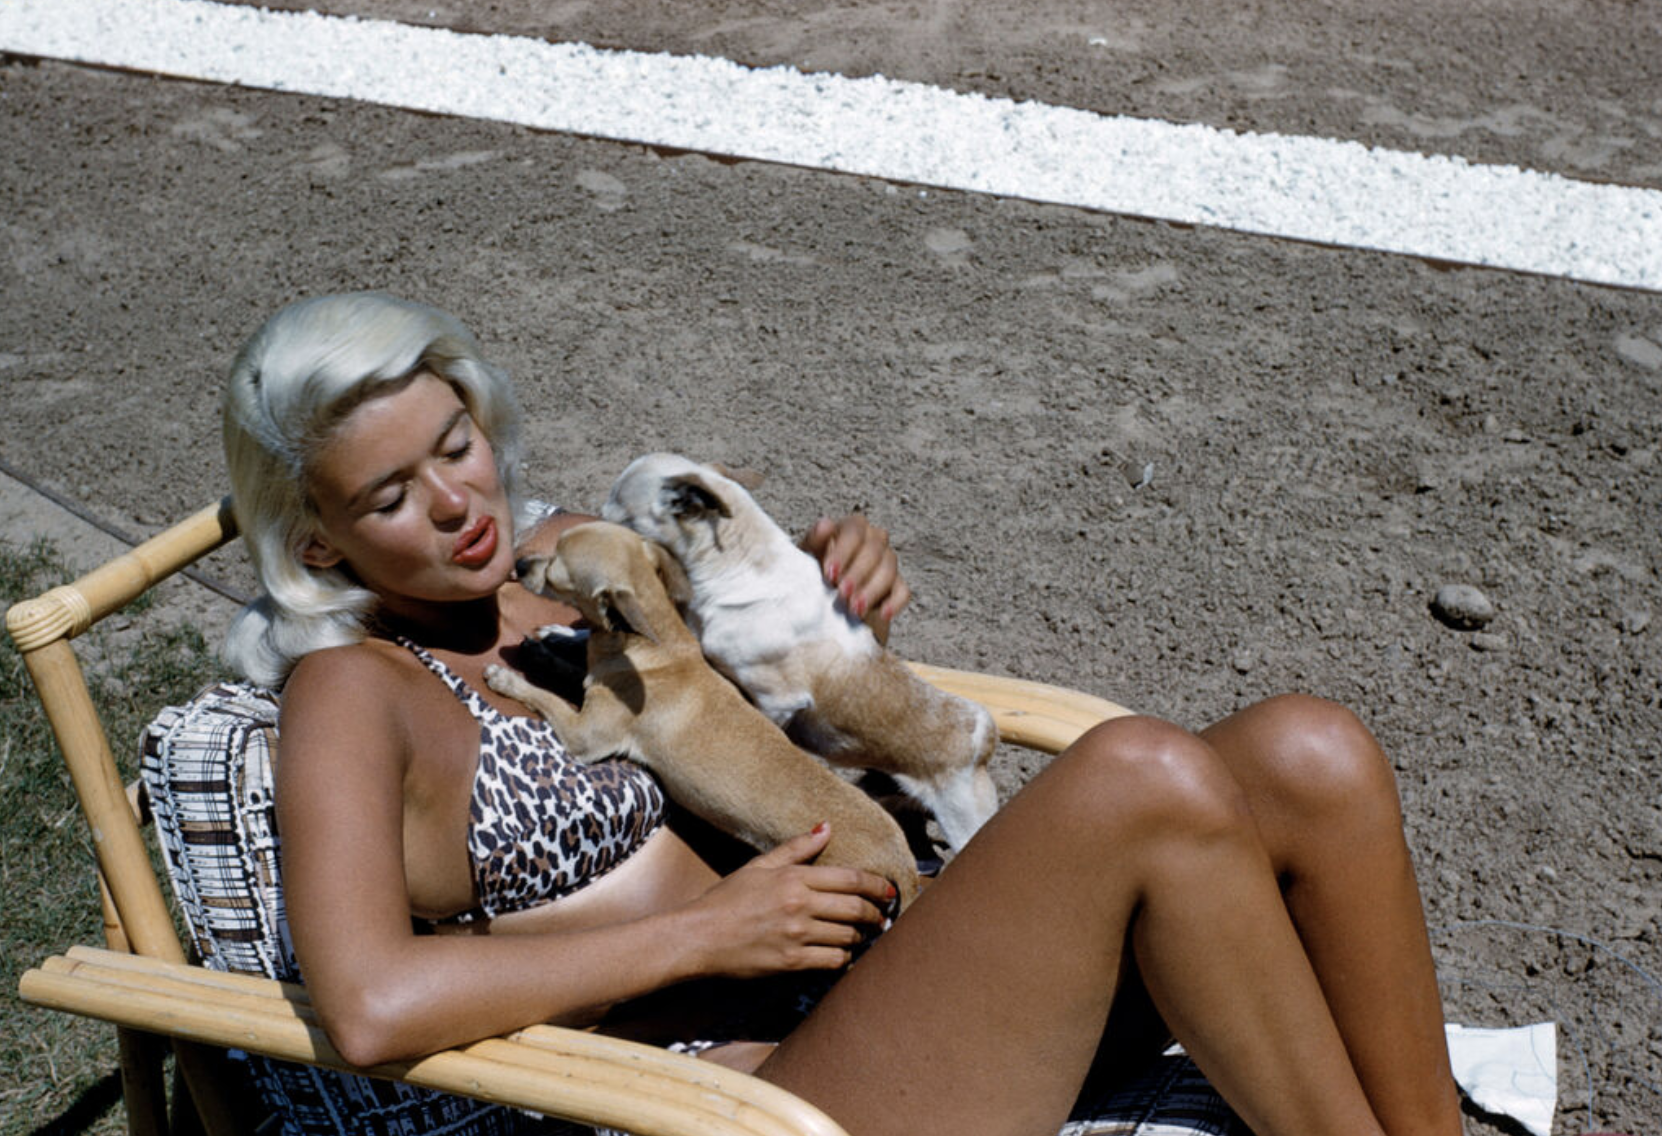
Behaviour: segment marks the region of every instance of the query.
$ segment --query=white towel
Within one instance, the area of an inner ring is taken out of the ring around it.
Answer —
[[[1554,1022],[1544,1022],[1513,1029],[1483,1029],[1451,1024],[1445,1026],[1454,1078],[1474,1103],[1485,1111],[1514,1118],[1535,1136],[1550,1136],[1556,1104],[1556,1032]]]

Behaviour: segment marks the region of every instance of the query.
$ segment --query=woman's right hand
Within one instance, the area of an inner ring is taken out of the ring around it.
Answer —
[[[695,941],[703,941],[704,973],[732,977],[755,977],[786,971],[841,968],[851,961],[852,949],[881,925],[884,909],[894,894],[893,884],[875,874],[848,867],[815,866],[808,863],[824,849],[832,833],[823,824],[752,859],[688,906],[685,913],[699,920]]]

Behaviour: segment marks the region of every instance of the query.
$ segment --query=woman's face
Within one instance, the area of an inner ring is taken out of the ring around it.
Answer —
[[[393,612],[416,604],[477,599],[493,594],[510,576],[513,560],[511,518],[491,446],[449,383],[424,372],[399,389],[365,400],[345,417],[310,465],[308,485],[322,530],[301,556],[310,567],[331,567],[344,562],[363,585],[378,594]]]

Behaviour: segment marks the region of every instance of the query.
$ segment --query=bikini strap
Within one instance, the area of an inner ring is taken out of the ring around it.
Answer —
[[[476,720],[484,721],[488,717],[500,716],[500,712],[492,706],[470,685],[446,665],[425,649],[401,635],[396,637],[396,641],[411,652],[425,667],[440,678],[458,700],[462,702]]]

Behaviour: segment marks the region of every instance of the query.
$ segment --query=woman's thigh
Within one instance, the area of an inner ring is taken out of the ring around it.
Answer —
[[[1184,814],[1167,827],[1251,827],[1220,764],[1197,741],[1161,724],[1137,720],[1102,728],[1084,744],[1059,757],[1002,809],[762,1067],[759,1074],[822,1106],[853,1133],[1055,1132],[1065,1118],[1096,1053],[1128,960],[1127,933],[1145,886],[1146,846],[1169,814]]]

